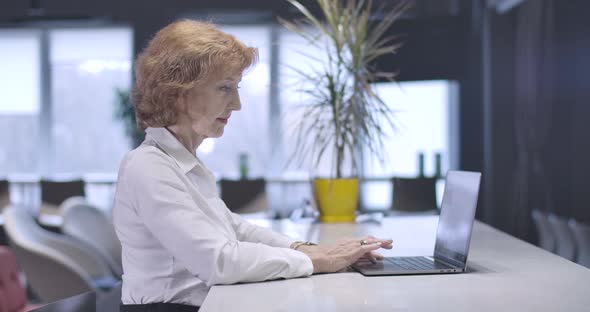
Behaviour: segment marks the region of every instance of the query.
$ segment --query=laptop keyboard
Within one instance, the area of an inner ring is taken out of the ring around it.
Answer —
[[[435,263],[427,258],[421,257],[397,257],[393,258],[384,258],[389,262],[394,265],[402,268],[408,270],[416,270],[431,269],[435,268]]]

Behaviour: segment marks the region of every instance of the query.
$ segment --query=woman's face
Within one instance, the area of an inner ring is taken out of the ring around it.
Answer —
[[[241,74],[237,74],[213,78],[209,78],[189,91],[184,99],[179,118],[186,119],[194,133],[206,137],[219,137],[223,135],[225,125],[227,124],[233,111],[240,110],[241,106],[238,90],[238,85],[241,80]]]

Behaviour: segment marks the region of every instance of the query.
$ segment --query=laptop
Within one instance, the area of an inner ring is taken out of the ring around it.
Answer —
[[[481,173],[462,171],[448,171],[446,178],[445,187],[438,224],[434,252],[433,256],[401,257],[388,257],[374,264],[368,260],[361,260],[351,267],[366,276],[421,274],[461,273],[465,272],[468,253],[477,204],[481,177]]]

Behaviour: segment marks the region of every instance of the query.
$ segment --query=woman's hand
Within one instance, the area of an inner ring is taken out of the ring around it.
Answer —
[[[312,261],[314,269],[314,273],[328,273],[337,272],[342,270],[353,264],[363,257],[372,261],[382,260],[383,256],[374,251],[380,248],[392,249],[392,240],[388,239],[379,239],[372,236],[368,236],[363,238],[347,239],[340,241],[335,245],[330,247],[318,246],[302,246],[297,249],[309,256]]]

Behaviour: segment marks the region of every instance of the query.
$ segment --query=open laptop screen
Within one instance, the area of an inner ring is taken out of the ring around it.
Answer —
[[[481,173],[460,171],[448,171],[446,178],[445,189],[442,203],[437,232],[434,256],[439,257],[459,266],[465,266],[467,257],[477,202],[481,175]]]

